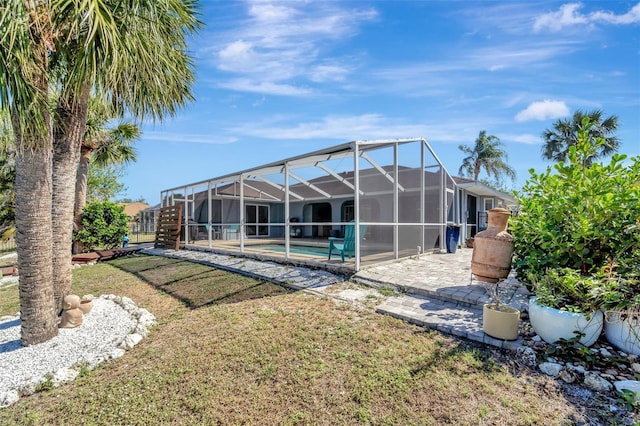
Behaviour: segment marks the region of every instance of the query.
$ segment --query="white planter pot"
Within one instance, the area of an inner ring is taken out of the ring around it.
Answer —
[[[625,316],[625,313],[608,311],[606,314],[606,319],[604,327],[605,331],[605,335],[608,341],[619,349],[629,354],[640,355],[640,318]]]
[[[540,305],[536,301],[535,297],[530,299],[529,306],[529,315],[531,324],[536,333],[547,343],[554,343],[563,338],[568,340],[575,337],[574,331],[578,331],[586,335],[579,340],[582,345],[589,346],[593,345],[600,335],[603,329],[604,317],[603,313],[599,311],[592,313],[588,321],[585,314],[573,313]]]

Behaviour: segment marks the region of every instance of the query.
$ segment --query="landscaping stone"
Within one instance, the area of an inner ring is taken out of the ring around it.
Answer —
[[[613,355],[605,348],[601,348],[600,350],[600,354],[605,357],[612,357]]]
[[[576,382],[579,381],[580,377],[576,370],[568,369],[569,368],[564,368],[559,372],[558,376],[566,383],[567,383],[571,384]]]
[[[590,389],[599,392],[607,392],[613,389],[613,385],[610,382],[603,378],[598,374],[594,372],[585,372],[584,385]]]
[[[563,367],[562,365],[557,363],[551,362],[546,362],[539,365],[539,369],[545,374],[549,376],[556,377],[558,376]]]
[[[54,387],[57,387],[61,385],[66,383],[71,382],[78,376],[79,372],[78,370],[71,368],[61,368],[55,372],[51,380]]]
[[[631,366],[632,369],[635,373],[640,374],[640,363],[632,363]]]
[[[14,390],[10,390],[12,391],[4,392],[0,392],[0,408],[3,408],[13,404],[14,403],[18,401],[20,397],[19,396],[18,392]]]
[[[516,353],[516,358],[520,361],[525,365],[529,367],[535,368],[537,364],[537,360],[535,351],[529,347],[522,346],[522,347],[517,348]]]

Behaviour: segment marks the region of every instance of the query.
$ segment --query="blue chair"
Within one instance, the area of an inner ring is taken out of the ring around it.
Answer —
[[[345,261],[345,255],[350,258],[355,255],[355,226],[352,220],[350,223],[345,226],[345,233],[344,238],[329,237],[329,247],[328,260],[331,260],[332,251],[336,250],[340,253],[343,264]],[[360,239],[362,240],[367,229],[366,225],[360,225]],[[341,243],[337,241],[343,241]]]

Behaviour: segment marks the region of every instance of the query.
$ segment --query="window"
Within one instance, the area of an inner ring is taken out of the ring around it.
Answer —
[[[247,236],[269,236],[269,205],[254,205],[248,204],[245,208],[245,220]]]
[[[484,211],[488,211],[494,208],[494,199],[492,198],[485,198],[484,201]]]

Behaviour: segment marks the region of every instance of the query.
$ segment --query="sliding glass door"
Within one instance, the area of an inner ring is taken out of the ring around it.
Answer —
[[[246,204],[245,213],[246,232],[247,236],[269,236],[269,205],[256,205]]]

